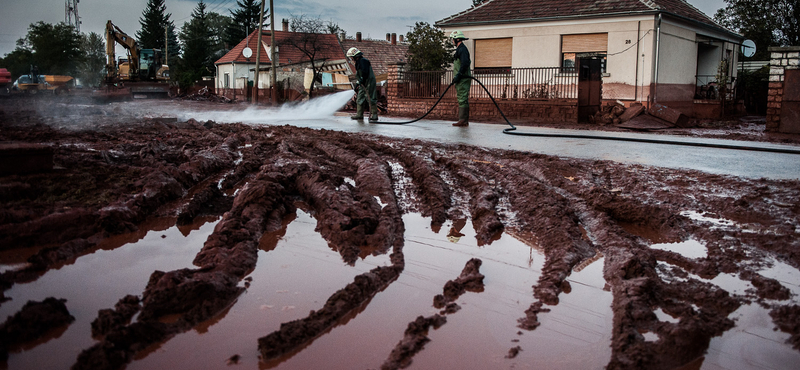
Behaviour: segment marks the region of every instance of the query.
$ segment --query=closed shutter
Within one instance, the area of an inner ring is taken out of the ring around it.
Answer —
[[[600,52],[607,52],[608,37],[608,33],[598,33],[596,34],[586,34],[566,35],[562,35],[562,53]]]
[[[503,38],[501,39],[483,39],[475,40],[475,59],[474,64],[475,68],[510,68],[512,65],[512,38]]]

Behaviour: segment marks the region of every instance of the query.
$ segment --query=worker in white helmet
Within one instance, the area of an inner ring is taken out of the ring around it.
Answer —
[[[346,55],[354,60],[356,71],[356,75],[359,86],[357,93],[357,115],[350,117],[355,120],[361,120],[364,116],[364,105],[368,102],[370,111],[369,122],[378,122],[378,117],[376,79],[370,61],[364,57],[362,52],[355,47],[351,47],[348,51]]]
[[[454,56],[453,68],[454,72],[453,84],[455,84],[458,104],[458,120],[453,126],[463,127],[469,125],[469,109],[468,98],[471,82],[471,78],[470,65],[471,63],[469,51],[463,41],[468,40],[462,31],[453,31],[449,36],[452,40],[456,48]]]

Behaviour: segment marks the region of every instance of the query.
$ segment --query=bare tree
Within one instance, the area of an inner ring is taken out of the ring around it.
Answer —
[[[313,74],[313,80],[309,92],[309,97],[313,97],[314,87],[314,82],[321,81],[321,75],[325,61],[327,60],[326,56],[340,47],[338,43],[330,42],[333,40],[330,35],[327,24],[319,18],[311,18],[304,15],[296,16],[292,15],[290,22],[292,32],[290,36],[283,41],[279,46],[283,50],[288,47],[296,49],[303,53],[310,63]]]

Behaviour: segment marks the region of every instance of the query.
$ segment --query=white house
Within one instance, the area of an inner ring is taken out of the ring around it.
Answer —
[[[472,56],[473,69],[494,68],[565,67],[564,72],[576,64],[576,54],[588,52],[605,55],[603,69],[603,99],[631,102],[658,103],[670,106],[691,115],[704,108],[694,99],[727,77],[728,82],[735,78],[738,53],[743,37],[717,24],[706,15],[683,0],[489,0],[481,4],[441,20],[435,24],[448,34],[454,30],[461,30],[470,39],[466,44]]]

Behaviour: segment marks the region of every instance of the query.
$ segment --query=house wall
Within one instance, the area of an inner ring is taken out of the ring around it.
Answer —
[[[561,36],[568,34],[597,33],[608,33],[608,51],[607,72],[603,79],[604,99],[635,100],[640,101],[648,99],[641,92],[649,90],[649,82],[652,78],[649,69],[642,69],[642,60],[646,66],[652,65],[654,16],[639,16],[635,17],[614,17],[591,20],[552,21],[522,24],[490,25],[472,26],[459,28],[470,40],[465,44],[474,56],[474,39],[513,37],[512,56],[512,68],[547,67],[561,66]],[[445,29],[446,34],[450,32],[454,29]]]
[[[217,73],[215,77],[214,84],[216,88],[216,94],[232,99],[239,95],[240,99],[245,93],[246,86],[243,79],[245,76],[249,80],[253,80],[253,74],[250,69],[254,68],[254,64],[236,63],[229,63],[217,65]],[[224,85],[226,72],[230,76],[229,87],[226,89]]]
[[[703,74],[712,69],[714,75],[721,59],[726,56],[725,51],[731,50],[730,66],[735,66],[737,55],[735,49],[741,39],[724,32],[706,28],[682,19],[667,16],[661,17],[661,41],[657,43],[658,15],[640,15],[635,16],[509,24],[480,25],[460,27],[444,27],[445,34],[457,29],[464,32],[470,40],[466,42],[468,49],[474,54],[474,39],[513,37],[512,68],[543,67],[552,67],[561,65],[561,36],[568,34],[593,33],[608,33],[607,70],[603,78],[603,100],[641,101],[646,104],[656,102],[671,106],[689,115],[693,115],[693,101],[697,82],[699,43],[705,40],[714,40],[718,50],[704,50],[704,52],[718,54],[712,58],[701,58],[704,64],[699,67]],[[737,72],[735,68],[730,68],[730,75],[735,78]]]

